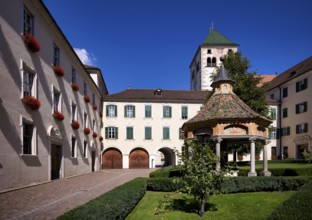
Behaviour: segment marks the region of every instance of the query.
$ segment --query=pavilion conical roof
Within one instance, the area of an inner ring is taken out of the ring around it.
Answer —
[[[214,29],[211,29],[208,35],[204,41],[202,45],[210,45],[217,46],[221,45],[226,46],[237,46],[239,45],[235,43],[230,40],[220,33]]]

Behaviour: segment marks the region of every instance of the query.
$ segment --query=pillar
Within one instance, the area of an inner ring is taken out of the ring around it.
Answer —
[[[124,154],[122,155],[123,165],[123,169],[129,169],[129,154]]]
[[[267,151],[267,145],[271,142],[268,140],[266,140],[263,148],[263,170],[261,174],[264,176],[271,176],[271,172],[268,171],[268,166]]]
[[[249,137],[250,143],[250,173],[249,171],[248,176],[252,177],[253,176],[257,176],[257,174],[255,170],[255,142],[256,138],[255,137],[251,137],[250,139]]]
[[[221,144],[222,138],[219,137],[215,140],[217,141],[216,146],[216,155],[218,159],[216,163],[216,170],[220,170],[221,166],[220,164],[221,156]]]
[[[150,154],[149,157],[149,168],[155,168],[156,158],[156,154]]]

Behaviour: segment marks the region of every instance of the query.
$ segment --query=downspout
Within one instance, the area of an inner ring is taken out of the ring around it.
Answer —
[[[282,148],[282,142],[281,127],[282,111],[281,107],[282,105],[282,94],[281,90],[282,92],[280,85],[279,87],[279,102],[278,107],[279,105],[278,112],[279,110],[278,115],[278,129],[279,135],[278,133],[279,139],[279,149],[280,157],[279,157],[282,161],[283,157]]]

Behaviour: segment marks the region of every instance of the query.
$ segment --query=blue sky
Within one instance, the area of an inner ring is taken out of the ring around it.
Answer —
[[[80,54],[86,55],[84,61],[101,69],[110,94],[116,93],[129,88],[154,88],[186,90],[190,89],[189,76],[189,66],[199,46],[207,36],[212,23],[215,29],[237,44],[244,57],[249,59],[251,67],[248,71],[255,71],[260,74],[270,74],[281,73],[301,61],[312,55],[312,1],[308,0],[225,0],[219,1],[201,0],[80,0],[44,0],[44,2],[63,32],[74,48],[80,48]]]

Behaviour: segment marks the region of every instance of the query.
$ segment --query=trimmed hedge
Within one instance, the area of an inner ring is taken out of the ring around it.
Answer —
[[[150,173],[149,177],[152,178],[169,177],[180,177],[181,175],[180,167],[178,166],[167,166],[169,167],[165,167],[154,171]]]
[[[272,176],[312,176],[312,169],[310,168],[269,168],[269,172],[270,171]],[[248,176],[249,169],[240,169],[238,175],[241,176]],[[262,169],[256,169],[256,172],[259,174],[264,170]]]
[[[269,220],[291,220],[296,219],[305,220],[311,219],[312,215],[312,211],[311,207],[312,203],[312,183],[310,180],[310,182],[306,184],[299,190],[294,194],[280,206],[276,209],[273,212],[268,219]]]
[[[66,219],[120,219],[124,219],[133,209],[141,199],[144,195],[146,190],[146,178],[137,178],[120,186],[100,196],[93,200],[66,213],[58,218],[59,220]]]
[[[229,177],[224,180],[221,187],[222,191],[221,192],[225,194],[229,193],[248,192],[271,191],[282,191],[297,190],[303,185],[312,179],[312,177],[247,177]],[[155,191],[172,192],[177,191],[179,188],[181,186],[173,182],[173,178],[152,178],[147,180],[147,190],[151,191]]]

